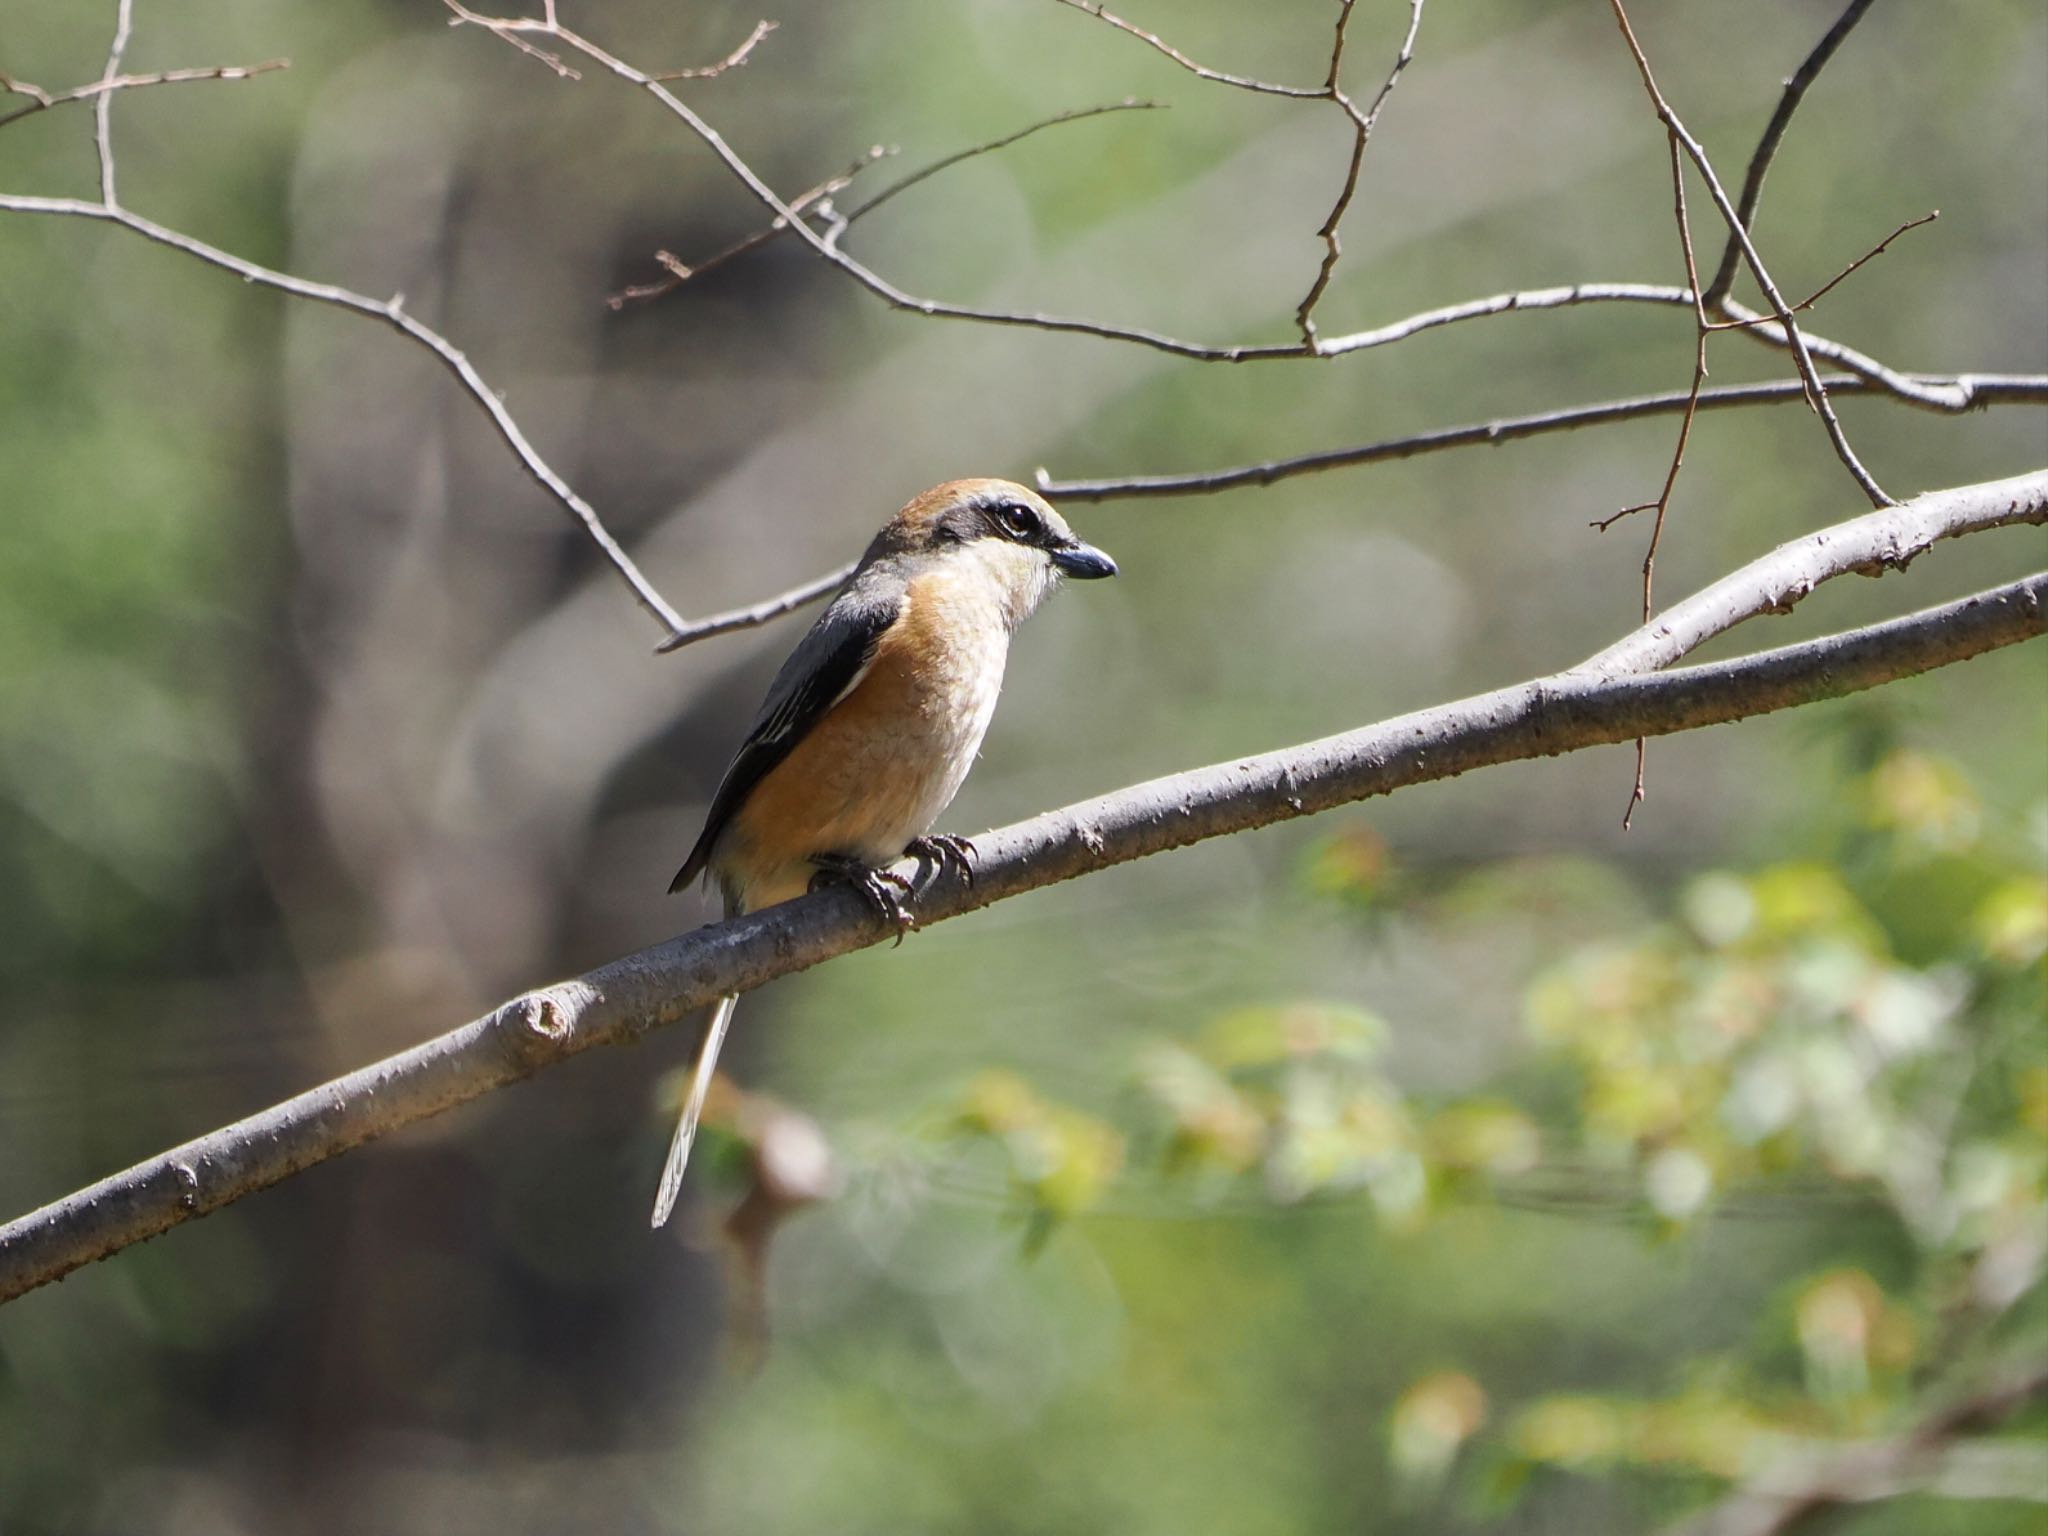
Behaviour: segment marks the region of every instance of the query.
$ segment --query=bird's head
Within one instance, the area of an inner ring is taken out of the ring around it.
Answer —
[[[1117,565],[1106,553],[1078,539],[1058,512],[1041,497],[1022,485],[999,479],[967,479],[944,483],[915,498],[881,531],[868,557],[896,557],[921,566],[929,562],[963,563],[996,588],[1012,626],[1028,616],[1063,575],[1085,580],[1117,575]]]

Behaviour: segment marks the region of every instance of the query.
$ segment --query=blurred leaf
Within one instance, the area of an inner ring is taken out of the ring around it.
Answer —
[[[1981,805],[1964,769],[1952,760],[1912,750],[1897,750],[1884,757],[1871,771],[1863,784],[1866,820],[1874,827],[1896,834],[1903,846],[1920,853],[1958,853],[1974,845],[1981,827]]]
[[[1013,1181],[1027,1199],[1036,1240],[1041,1242],[1051,1223],[1071,1217],[1095,1203],[1123,1163],[1123,1135],[1101,1119],[1045,1099],[1022,1078],[1003,1070],[977,1074],[964,1094],[956,1122],[966,1130],[992,1137],[1006,1152]]]
[[[1978,942],[1989,959],[2012,970],[2034,965],[2048,955],[2048,876],[2015,875],[1998,886],[1978,905],[1972,920]]]
[[[1396,1400],[1389,1419],[1389,1459],[1398,1476],[1407,1482],[1429,1486],[1442,1482],[1462,1445],[1482,1426],[1487,1414],[1487,1396],[1478,1382],[1461,1371],[1438,1371],[1414,1381]]]
[[[1263,1066],[1323,1055],[1350,1062],[1367,1062],[1379,1054],[1389,1033],[1385,1022],[1363,1009],[1323,1003],[1300,1002],[1283,1006],[1239,1009],[1214,1019],[1203,1033],[1202,1050],[1207,1059],[1227,1071]]]
[[[1377,907],[1389,898],[1398,876],[1389,845],[1369,823],[1355,820],[1310,846],[1305,879],[1311,892],[1319,896],[1342,900],[1363,908]]]

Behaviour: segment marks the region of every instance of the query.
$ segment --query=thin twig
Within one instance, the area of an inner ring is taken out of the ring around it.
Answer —
[[[757,603],[685,623],[677,633],[656,647],[657,653],[668,653],[701,640],[762,625],[832,594],[852,575],[858,562],[849,562],[839,568]]]
[[[1126,97],[1119,101],[1064,111],[1037,121],[1007,134],[949,154],[927,164],[897,180],[845,213],[845,221],[850,224],[918,184],[964,161],[1007,148],[1046,129],[1118,112],[1164,109],[1165,104],[1149,99]]]
[[[98,166],[102,201],[108,209],[118,209],[115,181],[115,163],[111,139],[110,112],[115,92],[111,89],[102,91],[93,98],[95,152]],[[115,29],[102,77],[102,81],[111,81],[121,74],[121,64],[132,33],[132,0],[117,0]]]
[[[1197,361],[1234,363],[1329,356],[1389,343],[1433,326],[1519,308],[1553,307],[1541,300],[1557,294],[1556,304],[1610,299],[1692,304],[1691,294],[1636,284],[1589,285],[1504,296],[1417,317],[1414,321],[1322,342],[1318,351],[1298,342],[1207,345],[1144,329],[1032,312],[987,310],[911,295],[837,248],[836,240],[809,227],[698,114],[651,78],[553,21],[551,6],[541,21],[480,16],[453,0],[444,0],[456,25],[477,25],[510,42],[520,32],[550,35],[595,61],[615,76],[646,91],[702,141],[749,192],[820,255],[893,308],[931,317],[1083,335],[1132,344]],[[1822,343],[1801,334],[1797,340],[1811,352],[1926,408],[1952,413],[1972,408],[1978,402],[1956,382],[1918,380],[1840,343]],[[1750,332],[1773,345],[1792,346],[1774,318]],[[1315,96],[1320,92],[1306,88],[1282,93]],[[1740,318],[1739,306],[1727,305],[1723,312]]]
[[[614,76],[646,92],[688,128],[767,210],[826,260],[893,308],[923,316],[1102,338],[1130,343],[1178,356],[1225,362],[1307,355],[1299,343],[1217,346],[1190,342],[1158,332],[1071,317],[1022,311],[990,310],[913,295],[838,248],[837,241],[813,229],[704,118],[655,79],[553,20],[487,17],[471,11],[457,0],[443,0],[456,25],[474,25],[509,41],[516,34],[546,36],[585,56]]]
[[[1211,69],[1200,64],[1156,35],[1106,10],[1104,6],[1091,0],[1057,0],[1062,4],[1099,19],[1114,28],[1138,39],[1185,70],[1203,79],[1256,93],[1301,99],[1318,99],[1328,97],[1327,87],[1298,87],[1279,84]],[[1342,0],[1348,10],[1349,0]]]
[[[778,23],[764,19],[757,22],[750,34],[725,57],[712,65],[681,69],[654,75],[653,79],[661,81],[696,80],[712,79],[745,65],[756,47],[767,35],[777,29]]]
[[[1595,282],[1498,294],[1422,312],[1382,326],[1319,342],[1319,354],[1325,358],[1394,343],[1436,327],[1499,314],[1611,302],[1697,307],[1694,293],[1687,287],[1626,282]],[[1902,373],[1846,345],[1808,332],[1803,333],[1811,354],[1862,377],[1907,402],[1938,412],[1955,413],[1973,408],[1966,390]],[[1763,343],[1783,350],[1789,346],[1774,316],[1758,314],[1728,300],[1717,313],[1737,317],[1727,322]]]
[[[1788,541],[1667,609],[1650,622],[1573,668],[1574,673],[1610,676],[1647,672],[1670,665],[1751,617],[1786,614],[1825,582],[1850,573],[1873,576],[1900,571],[1935,544],[1997,528],[2048,523],[2048,472],[2040,472],[1927,494]]]
[[[1803,96],[1870,5],[1873,0],[1851,0],[1846,9],[1786,83],[1784,91],[1749,163],[1735,219],[1743,230],[1751,229],[1767,173]],[[1704,293],[1705,306],[1712,312],[1728,297],[1743,253],[1741,242],[1731,230],[1714,277]]]
[[[53,93],[21,80],[0,73],[0,92],[31,97],[30,103],[0,117],[0,127],[59,105],[94,99],[106,93],[171,84],[210,81],[238,81],[289,68],[289,59],[277,58],[246,66],[222,66],[179,69],[140,75],[129,74],[100,79],[67,91]]]
[[[903,192],[965,160],[1004,149],[1044,129],[1120,111],[1157,109],[1163,104],[1126,97],[1123,101],[1062,112],[1035,122],[1013,132],[946,155],[902,177],[854,207],[836,215],[836,230],[841,231]],[[654,299],[673,292],[687,281],[771,241],[788,230],[787,224],[778,218],[700,262],[688,265],[662,252],[655,258],[669,269],[670,279],[628,288],[608,297],[606,303],[616,312],[628,302]],[[827,201],[846,188],[861,171],[895,151],[876,145],[848,170],[789,201],[793,212],[825,214]]]
[[[1690,133],[1662,93],[1621,0],[1610,0],[1610,5],[1661,123],[1684,147],[1706,185],[1786,335],[1813,408],[1820,416],[1836,453],[1875,507],[1892,504],[1892,499],[1864,467],[1846,438],[1805,340],[1792,317],[1791,310],[1768,271],[1699,141]]]
[[[905,903],[920,927],[1116,864],[1502,763],[1715,724],[1849,694],[2048,633],[2048,572],[1903,618],[1729,662],[1619,678],[1557,674],[1300,746],[1140,784],[979,836],[974,881],[929,880]],[[0,1227],[0,1302],[10,1299],[348,1150],[597,1047],[640,1040],[648,1029],[675,1024],[717,996],[742,991],[898,934],[852,891],[837,887],[739,919],[699,929],[566,982],[528,993],[453,1031],[165,1153]]]
[[[655,300],[677,290],[684,284],[770,241],[787,230],[788,224],[779,218],[770,224],[743,237],[695,264],[689,264],[665,250],[655,252],[655,259],[669,275],[655,282],[627,287],[606,297],[605,304],[616,313],[628,303]],[[790,200],[789,207],[802,216],[822,206],[852,183],[860,172],[893,152],[877,144],[844,171]]]
[[[1708,374],[1707,351],[1710,329],[1704,307],[1696,302],[1694,363],[1688,394],[1670,464],[1654,506],[1654,519],[1641,570],[1641,623],[1648,624],[1654,610],[1654,575],[1656,558],[1666,524],[1670,505],[1698,409],[1700,393]],[[1686,202],[1684,183],[1684,162],[1676,133],[1667,135],[1676,225],[1687,274],[1689,292],[1699,293],[1699,279]],[[1624,832],[1632,829],[1633,817],[1646,795],[1647,738],[1637,737],[1635,744],[1635,766],[1632,787],[1622,822]],[[1594,524],[1603,532],[1615,520],[1611,518]]]
[[[1344,113],[1353,125],[1353,143],[1345,178],[1337,197],[1317,235],[1326,246],[1316,277],[1295,311],[1296,324],[1305,345],[1315,350],[1317,333],[1312,313],[1326,290],[1342,252],[1340,227],[1355,194],[1371,135],[1381,111],[1413,56],[1425,0],[1410,0],[1410,20],[1406,35],[1387,76],[1368,109],[1361,110],[1341,85],[1341,70],[1349,27],[1357,0],[1339,0],[1340,12],[1335,28],[1325,93]]]
[[[1867,263],[1886,252],[1891,244],[1908,231],[1936,221],[1940,215],[1938,208],[1924,215],[1903,222],[1875,246],[1857,258],[1805,299],[1790,307],[1795,314],[1810,310],[1829,292]],[[1716,330],[1748,328],[1772,317],[1752,316],[1748,318],[1714,321],[1709,328]],[[1814,339],[1809,337],[1809,347]]]
[[[494,428],[528,474],[568,511],[633,592],[636,599],[664,625],[671,637],[690,627],[659,593],[605,526],[597,513],[537,452],[503,402],[462,351],[403,307],[403,295],[380,301],[351,290],[268,269],[120,207],[80,200],[0,194],[0,211],[76,217],[104,221],[241,277],[244,281],[382,321],[434,354],[489,416]]]
[[[1091,502],[1134,497],[1211,493],[1247,486],[1263,486],[1300,475],[1407,458],[1437,451],[1503,442],[1685,411],[1693,397],[1688,389],[1439,429],[1371,443],[1203,472],[1060,481],[1041,468],[1036,473],[1037,487],[1048,496]],[[1996,404],[2048,404],[2048,375],[1972,375],[1927,381],[1966,394],[1973,409]],[[1695,409],[1706,410],[1792,402],[1806,397],[1802,380],[1720,386],[1700,390]],[[1881,385],[1852,374],[1828,376],[1827,387],[1840,394],[1886,394]]]

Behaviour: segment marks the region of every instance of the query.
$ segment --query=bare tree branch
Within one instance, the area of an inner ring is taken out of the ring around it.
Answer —
[[[839,248],[837,242],[818,232],[769,185],[714,127],[657,79],[560,24],[550,14],[544,19],[488,17],[468,9],[457,0],[443,0],[456,25],[475,25],[511,43],[543,35],[592,60],[612,75],[646,92],[687,127],[770,213],[825,259],[893,308],[930,317],[1119,340],[1187,358],[1228,362],[1306,354],[1300,343],[1218,347],[1193,343],[1147,329],[1034,312],[984,309],[910,294]]]
[[[786,231],[788,224],[779,218],[691,265],[664,249],[656,251],[654,259],[668,274],[663,278],[650,283],[629,286],[606,297],[605,303],[614,313],[623,310],[628,303],[650,301],[668,295],[695,278],[765,244]],[[830,207],[830,199],[851,185],[859,174],[892,152],[884,146],[874,145],[844,170],[791,199],[789,206],[796,215],[824,214]]]
[[[1685,411],[1693,397],[1688,389],[1440,429],[1371,443],[1204,472],[1061,480],[1041,467],[1036,473],[1036,485],[1046,495],[1079,501],[1210,493],[1251,485],[1265,486],[1299,475],[1402,459],[1472,445],[1485,445]],[[2048,404],[2048,375],[1969,375],[1921,381],[1969,399],[1971,409],[1998,404]],[[1806,398],[1802,381],[1770,381],[1701,389],[1696,409],[1705,410],[1792,402]],[[1839,375],[1825,381],[1838,394],[1891,393],[1861,376]]]
[[[849,562],[828,573],[756,603],[689,622],[682,631],[655,647],[658,653],[666,654],[701,640],[762,625],[830,595],[852,575],[857,562]]]
[[[115,180],[115,160],[111,140],[111,107],[115,92],[107,89],[93,99],[95,149],[100,177],[102,202],[110,209],[118,208]],[[132,33],[132,0],[117,0],[115,29],[102,79],[110,81],[120,74],[122,61]]]
[[[560,25],[550,4],[541,19],[486,17],[455,0],[444,0],[455,25],[476,25],[561,69],[559,59],[523,41],[530,34],[553,38],[650,94],[693,133],[774,217],[769,229],[740,243],[746,250],[791,227],[813,250],[893,308],[932,317],[1080,335],[1137,345],[1194,361],[1232,363],[1330,357],[1388,344],[1441,325],[1519,309],[1554,308],[1585,302],[1616,301],[1693,304],[1692,292],[1658,285],[1594,283],[1500,295],[1426,312],[1376,329],[1312,342],[1206,344],[1146,329],[1036,312],[989,310],[909,294],[840,249],[834,231],[820,232],[799,216],[803,204],[823,194],[817,190],[786,204],[704,119],[650,76]],[[1950,383],[1931,386],[1846,346],[1807,335],[1784,316],[1764,317],[1726,300],[1715,312],[1746,327],[1762,341],[1834,363],[1930,409],[1958,412],[1976,403]],[[1318,100],[1328,94],[1326,87],[1286,87],[1204,69],[1152,35],[1081,0],[1059,0],[1141,38],[1202,77],[1278,95]],[[610,296],[615,309],[630,299],[673,291],[674,283],[662,282]],[[691,268],[677,261],[670,270],[703,271],[707,263]],[[713,263],[739,253],[736,249],[719,253]]]
[[[382,301],[336,286],[268,269],[137,214],[120,205],[74,199],[0,194],[0,211],[77,217],[108,222],[259,285],[383,321],[436,356],[484,411],[526,472],[568,511],[626,583],[639,603],[665,625],[669,649],[700,635],[659,593],[605,526],[596,511],[539,455],[502,400],[461,350],[405,309],[403,294]],[[111,161],[103,184],[111,186]]]
[[[1317,234],[1326,247],[1314,281],[1296,309],[1296,323],[1305,344],[1314,349],[1317,333],[1312,313],[1326,290],[1342,253],[1340,226],[1355,195],[1369,141],[1381,111],[1413,56],[1425,0],[1411,0],[1408,30],[1387,76],[1369,108],[1361,109],[1342,87],[1341,74],[1349,28],[1357,0],[1341,0],[1324,94],[1341,109],[1353,125],[1353,143],[1347,171],[1337,197]]]
[[[2011,478],[1937,491],[1792,540],[1671,607],[1638,630],[1573,669],[1574,675],[1615,676],[1667,667],[1716,636],[1756,616],[1785,614],[1827,580],[1848,573],[1876,576],[1901,569],[1937,542],[1997,527],[2048,524],[2048,470]]]
[[[1917,217],[1903,221],[1887,236],[1871,249],[1850,263],[1805,299],[1791,306],[1793,314],[1811,310],[1824,296],[1866,264],[1887,251],[1892,243],[1905,233],[1936,221],[1939,217],[1939,209]],[[1755,319],[1727,320],[1716,323],[1714,329],[1734,329],[1755,325],[1762,316]]]
[[[1127,98],[1119,102],[1061,112],[1004,135],[943,156],[896,180],[879,192],[843,213],[832,214],[829,200],[852,183],[857,174],[893,151],[875,145],[843,173],[790,200],[790,209],[799,214],[814,213],[828,224],[828,239],[836,240],[849,226],[903,192],[961,162],[1008,147],[1047,128],[1121,111],[1160,109],[1163,103]],[[788,224],[779,218],[693,265],[686,265],[662,252],[657,257],[671,274],[660,282],[626,288],[606,300],[615,312],[627,303],[666,296],[694,278],[787,232]]]
[[[1064,111],[1039,120],[1011,132],[941,157],[904,176],[846,212],[842,220],[849,225],[911,188],[962,162],[1007,148],[1046,129],[1124,111],[1164,110],[1166,104],[1148,99],[1125,97],[1119,101]]]
[[[974,880],[928,879],[911,906],[920,924],[934,923],[1028,891],[1172,848],[1282,821],[1490,765],[1697,728],[1855,692],[2048,633],[2048,571],[1961,601],[1825,639],[1713,665],[1618,677],[1589,674],[1584,667],[1299,746],[1133,786],[978,837]],[[840,888],[692,933],[511,1001],[458,1029],[156,1157],[0,1228],[0,1302],[391,1131],[472,1099],[595,1046],[631,1042],[649,1029],[676,1023],[706,1003],[895,935],[855,893]]]
[[[716,78],[730,71],[744,66],[760,42],[770,33],[776,30],[778,23],[764,19],[757,22],[746,38],[722,59],[710,65],[685,68],[657,74],[652,77],[659,81],[699,80]]]
[[[1626,282],[1590,282],[1546,288],[1502,293],[1425,311],[1373,329],[1319,341],[1319,355],[1329,357],[1390,344],[1436,327],[1499,314],[1613,302],[1695,307],[1693,291],[1683,286]],[[1801,332],[1811,354],[1877,384],[1903,400],[1931,410],[1953,413],[1970,409],[1975,403],[1968,391],[1949,382],[1904,374],[1850,347],[1809,332]],[[1710,312],[1751,337],[1779,349],[1789,349],[1789,340],[1775,318],[1726,300]],[[1882,245],[1845,270],[1843,276],[1883,249]]]
[[[1695,335],[1694,362],[1687,398],[1670,463],[1658,496],[1654,502],[1627,508],[1592,525],[1604,532],[1613,522],[1636,511],[1654,509],[1654,518],[1641,569],[1641,622],[1647,625],[1652,615],[1655,565],[1671,502],[1697,415],[1700,393],[1708,375],[1707,354],[1710,326],[1703,305],[1694,303]],[[1699,279],[1685,195],[1684,164],[1676,134],[1667,135],[1676,224],[1691,293],[1699,292]],[[1622,824],[1625,831],[1631,828],[1635,811],[1645,798],[1647,741],[1641,736],[1635,740],[1635,773]]]
[[[1744,231],[1752,226],[1767,174],[1792,118],[1808,89],[1870,6],[1873,0],[1852,0],[1786,84],[1784,91],[1749,163],[1737,209],[1737,222]],[[1731,230],[1715,274],[1702,296],[1707,309],[1717,309],[1729,296],[1743,253],[1741,240]]]
[[[1323,356],[1312,314],[1325,293],[1342,252],[1339,228],[1355,195],[1367,147],[1380,112],[1413,56],[1425,0],[1409,0],[1410,18],[1406,34],[1387,76],[1369,107],[1363,108],[1343,89],[1342,72],[1356,0],[1339,0],[1326,77],[1320,88],[1288,86],[1214,70],[1201,65],[1157,35],[1107,11],[1103,5],[1086,0],[1058,0],[1140,40],[1198,78],[1254,92],[1304,100],[1326,100],[1337,106],[1351,123],[1353,140],[1346,173],[1331,209],[1316,234],[1326,247],[1315,278],[1294,312],[1301,347],[1272,355]]]
[[[139,75],[125,74],[106,77],[66,91],[50,92],[28,82],[0,73],[0,92],[30,97],[30,103],[0,117],[0,127],[59,105],[101,97],[105,94],[160,85],[212,81],[238,81],[289,68],[289,59],[277,58],[251,65],[186,68]]]
[[[1061,3],[1096,18],[1112,27],[1138,39],[1185,70],[1205,80],[1235,87],[1255,93],[1300,99],[1324,99],[1330,94],[1327,87],[1298,87],[1279,84],[1211,69],[1203,66],[1156,35],[1106,10],[1105,6],[1092,0],[1057,0]],[[1351,0],[1339,0],[1348,12]]]
[[[1657,115],[1669,134],[1682,144],[1706,185],[1785,334],[1808,392],[1809,402],[1821,418],[1837,454],[1875,507],[1892,504],[1892,500],[1864,467],[1847,440],[1805,340],[1792,316],[1792,311],[1776,285],[1713,168],[1703,146],[1686,127],[1662,93],[1621,0],[1609,2]]]

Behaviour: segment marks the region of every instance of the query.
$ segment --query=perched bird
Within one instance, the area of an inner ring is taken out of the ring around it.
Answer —
[[[966,778],[996,707],[1012,633],[1065,575],[1090,580],[1117,574],[1113,559],[1076,538],[1054,508],[1023,486],[995,478],[945,482],[912,500],[876,536],[847,582],[784,664],[713,797],[705,825],[669,890],[679,892],[702,874],[721,893],[727,918],[789,900],[827,881],[853,884],[885,917],[909,925],[900,898],[910,883],[887,867],[908,854],[970,874],[971,845],[961,838],[927,836]],[[673,1209],[704,1101],[737,999],[728,995],[714,1006],[662,1176],[651,1224],[661,1227]]]

